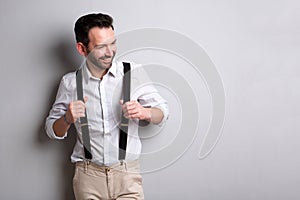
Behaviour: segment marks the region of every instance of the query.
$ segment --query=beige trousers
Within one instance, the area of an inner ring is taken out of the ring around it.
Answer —
[[[112,167],[99,166],[92,163],[77,162],[76,165],[75,172],[73,180],[73,186],[76,200],[144,200],[144,197],[142,185],[142,178],[139,171],[139,161],[129,161],[127,162],[121,163],[111,166]]]

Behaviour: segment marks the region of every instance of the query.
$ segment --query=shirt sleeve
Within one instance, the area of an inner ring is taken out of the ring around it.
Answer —
[[[143,67],[139,65],[139,66],[134,67],[132,70],[131,85],[132,95],[132,99],[136,99],[142,106],[147,107],[151,107],[160,109],[163,113],[163,116],[164,114],[162,121],[157,125],[161,126],[167,121],[169,114],[169,110],[167,101],[160,95],[158,91],[155,87],[152,81],[151,81]]]
[[[75,74],[69,74],[65,75],[62,79],[60,83],[56,97],[56,99],[51,109],[47,118],[46,117],[45,129],[48,136],[52,139],[63,139],[67,137],[67,133],[63,134],[65,135],[61,137],[56,136],[53,129],[53,125],[55,121],[62,117],[66,112],[69,104],[72,100],[72,79],[75,79]]]

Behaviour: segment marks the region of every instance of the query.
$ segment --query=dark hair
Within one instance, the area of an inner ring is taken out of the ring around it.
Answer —
[[[113,23],[113,19],[111,16],[104,14],[100,13],[96,14],[92,13],[94,14],[88,14],[81,17],[76,21],[74,29],[76,40],[78,42],[82,42],[85,47],[87,47],[89,42],[88,34],[90,29],[94,27],[105,28],[109,28],[111,27],[114,31],[114,28],[112,24]]]

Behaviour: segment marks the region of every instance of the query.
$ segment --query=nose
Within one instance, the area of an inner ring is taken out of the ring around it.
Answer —
[[[107,45],[105,49],[105,56],[109,57],[113,56],[113,52],[114,50],[111,45]]]

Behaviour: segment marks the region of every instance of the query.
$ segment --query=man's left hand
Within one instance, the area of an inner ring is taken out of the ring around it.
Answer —
[[[150,122],[151,120],[151,108],[144,108],[139,102],[135,101],[129,101],[123,104],[123,103],[122,99],[120,102],[122,105],[122,109],[125,117],[129,119],[133,119],[146,120]]]

